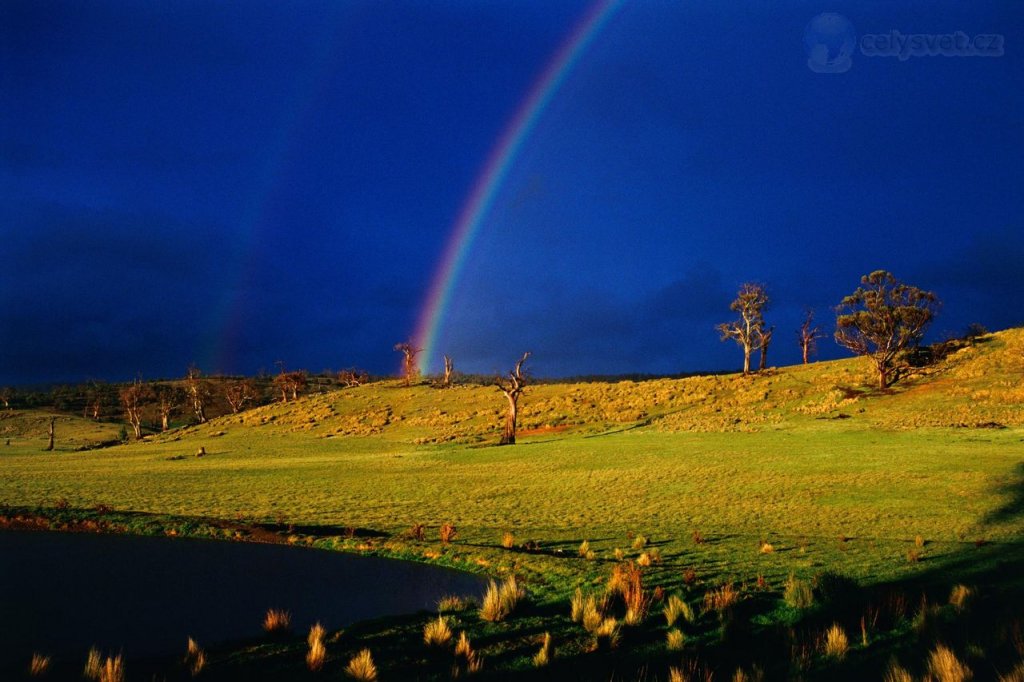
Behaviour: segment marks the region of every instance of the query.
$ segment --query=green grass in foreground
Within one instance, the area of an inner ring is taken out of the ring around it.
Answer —
[[[942,365],[882,395],[866,389],[863,363],[848,361],[777,370],[760,377],[712,377],[637,383],[534,386],[524,398],[526,436],[513,448],[482,447],[496,430],[502,400],[492,387],[462,387],[451,390],[372,385],[263,408],[123,446],[83,452],[66,449],[106,437],[103,428],[68,416],[58,430],[58,452],[42,453],[33,426],[43,415],[7,415],[0,423],[13,440],[0,450],[0,502],[17,506],[109,507],[164,515],[157,532],[191,532],[183,517],[261,520],[308,526],[309,541],[321,546],[436,561],[498,576],[517,573],[528,591],[527,605],[505,623],[482,623],[472,611],[454,615],[452,626],[468,630],[489,674],[529,671],[545,630],[554,638],[559,675],[581,675],[666,678],[668,666],[697,656],[728,680],[737,666],[759,666],[771,677],[873,679],[896,653],[912,671],[924,672],[927,653],[938,640],[953,643],[982,680],[1013,663],[1012,619],[1021,606],[1021,539],[1024,535],[1024,432],[1021,413],[1024,331],[1010,330],[957,353]],[[678,592],[698,607],[705,593],[729,581],[743,586],[739,605],[722,614],[706,613],[686,629],[682,653],[667,651],[659,604],[640,626],[626,628],[614,653],[588,652],[592,637],[568,618],[572,591],[604,588],[619,551],[632,561],[654,548],[661,558],[644,571],[646,588]],[[355,626],[330,647],[326,674],[339,674],[350,655],[369,645],[384,678],[448,677],[452,658],[430,658],[419,641],[427,615]],[[303,644],[299,640],[211,653],[208,676],[286,676],[302,668]],[[922,591],[943,603],[955,583],[974,584],[980,595],[974,617],[950,606],[919,606]],[[853,648],[842,662],[823,656],[816,640],[835,619],[847,629]],[[789,575],[818,585],[816,607],[795,611],[781,599]],[[457,525],[456,542],[442,547],[436,531],[444,521]],[[873,608],[879,613],[864,646],[857,623]],[[383,538],[344,538],[345,526],[380,531]],[[402,534],[416,522],[428,525],[426,541],[407,540]],[[861,585],[831,588],[827,574],[840,575]],[[501,548],[504,532],[514,533],[517,550]],[[595,555],[589,561],[576,551],[585,539]],[[632,549],[637,533],[649,538],[648,547]],[[889,604],[893,594],[903,594],[904,611]],[[537,542],[537,552],[517,551],[527,541]]]

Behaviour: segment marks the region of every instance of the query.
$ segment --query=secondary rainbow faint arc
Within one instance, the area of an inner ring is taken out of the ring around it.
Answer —
[[[440,264],[436,271],[417,325],[414,342],[421,350],[419,368],[424,374],[429,371],[439,332],[454,289],[474,238],[519,150],[550,101],[586,48],[606,23],[622,0],[600,0],[583,16],[543,70],[494,145],[457,218]]]

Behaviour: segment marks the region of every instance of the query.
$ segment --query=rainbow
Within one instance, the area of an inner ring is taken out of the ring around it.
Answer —
[[[541,73],[494,145],[456,220],[439,266],[436,270],[413,337],[415,345],[421,349],[419,368],[422,373],[428,373],[439,333],[454,289],[475,237],[521,147],[545,109],[580,57],[614,12],[622,0],[598,0],[580,20]]]

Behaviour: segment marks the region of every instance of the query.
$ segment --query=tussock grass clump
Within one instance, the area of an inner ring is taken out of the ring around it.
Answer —
[[[960,661],[952,650],[942,645],[938,645],[929,655],[927,666],[927,682],[966,682],[974,677],[970,668]]]
[[[693,623],[695,620],[695,615],[692,609],[688,603],[677,595],[671,595],[668,599],[663,611],[668,627],[673,627],[677,621],[681,618],[687,623]]]
[[[801,580],[791,574],[785,584],[783,597],[787,605],[795,609],[806,609],[813,605],[814,599],[813,590],[811,586],[808,582]]]
[[[849,649],[849,641],[845,632],[839,625],[835,623],[826,630],[822,643],[822,652],[826,657],[841,660],[845,657]]]
[[[513,533],[509,531],[505,531],[502,536],[501,542],[501,546],[506,549],[513,549],[515,545],[515,537]]]
[[[907,551],[906,555],[906,559],[908,563],[916,563],[920,562],[923,556],[922,550],[918,548],[912,548]]]
[[[45,675],[49,670],[51,659],[50,657],[37,653],[33,653],[29,667],[29,675],[33,677],[40,677]]]
[[[698,545],[705,544],[706,540],[702,533],[698,530],[693,531],[691,538],[693,542]]]
[[[774,552],[774,546],[770,543],[765,541],[760,544],[759,551],[762,554],[768,554]]]
[[[326,633],[324,627],[318,622],[312,626],[307,636],[308,649],[305,660],[308,669],[313,672],[318,672],[323,668],[327,657],[325,644],[323,639]]]
[[[632,544],[632,549],[636,551],[642,550],[648,545],[649,540],[646,536],[637,534],[634,538]]]
[[[461,631],[454,650],[455,656],[467,659],[471,656],[473,652],[469,638],[465,631]]]
[[[589,540],[583,540],[578,548],[578,555],[584,558],[591,552]]]
[[[125,676],[125,671],[123,657],[119,655],[115,657],[106,657],[100,671],[98,682],[124,682]]]
[[[650,552],[642,552],[637,558],[636,562],[638,566],[643,567],[649,567],[653,562]]]
[[[549,632],[545,632],[543,636],[540,648],[537,653],[533,656],[532,660],[534,667],[546,667],[554,657],[553,641]]]
[[[620,562],[624,560],[625,556],[625,552],[620,548],[614,548],[613,555],[616,561]]]
[[[732,582],[726,582],[721,587],[707,591],[704,597],[704,611],[709,612],[714,611],[722,614],[728,610],[738,602],[740,596]]]
[[[970,604],[974,597],[975,591],[971,588],[962,584],[957,584],[952,589],[949,599],[949,603],[959,612],[964,612],[969,608]]]
[[[205,667],[207,661],[205,652],[193,638],[189,637],[187,643],[187,649],[184,661],[190,672],[193,677],[198,676]]]
[[[681,630],[673,628],[666,632],[666,648],[670,651],[677,651],[683,649],[685,642],[685,637]]]
[[[279,634],[289,630],[291,623],[291,615],[289,611],[270,608],[264,617],[263,628],[268,634]]]
[[[345,670],[347,676],[361,682],[375,682],[378,678],[377,669],[373,660],[370,649],[363,649],[349,660]]]
[[[441,542],[446,545],[451,543],[457,535],[457,529],[453,524],[446,522],[439,528],[439,534]]]
[[[737,668],[731,679],[734,682],[763,682],[764,676],[763,671],[755,665],[749,673],[744,668]]]
[[[414,523],[406,533],[407,538],[411,540],[422,541],[425,539],[425,524],[419,523]]]
[[[892,660],[887,668],[882,682],[914,682],[913,676],[904,668],[900,666],[896,660]]]
[[[1005,674],[1000,675],[998,679],[1001,682],[1024,682],[1024,662],[1019,662],[1012,670]]]
[[[616,595],[620,596],[627,613],[627,620],[631,625],[640,622],[646,616],[650,603],[650,599],[643,588],[643,573],[641,567],[633,562],[629,561],[615,565],[607,586],[607,593],[612,596]]]
[[[601,621],[598,627],[593,630],[593,640],[591,646],[591,651],[605,651],[613,649],[617,647],[620,640],[620,623],[614,618],[606,618]]]
[[[447,620],[444,616],[440,616],[435,620],[430,621],[424,626],[423,633],[423,639],[425,644],[429,647],[442,647],[447,645],[450,641],[452,637],[452,632]]]
[[[86,663],[83,670],[83,677],[94,682],[98,681],[100,677],[103,663],[101,654],[96,647],[91,647],[88,652]]]
[[[468,609],[473,602],[472,599],[456,595],[446,595],[439,599],[437,605],[437,609],[439,613],[459,612]]]
[[[479,614],[481,619],[491,622],[500,622],[509,616],[515,609],[518,603],[524,597],[524,592],[518,585],[515,576],[509,576],[500,585],[491,580],[485,593]]]

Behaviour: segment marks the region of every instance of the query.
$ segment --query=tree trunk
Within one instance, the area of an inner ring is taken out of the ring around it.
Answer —
[[[750,372],[750,359],[752,351],[750,344],[744,344],[744,359],[743,374],[747,376]]]
[[[161,416],[162,431],[166,432],[169,428],[169,414],[163,413]]]
[[[518,395],[506,393],[508,404],[508,410],[503,433],[500,444],[503,445],[515,444],[516,440],[517,416],[517,405]]]
[[[804,340],[801,345],[802,347],[802,352],[803,364],[808,364],[809,344]]]
[[[141,432],[141,422],[140,418],[136,415],[134,415],[131,420],[132,425],[134,434],[136,440],[140,440],[142,435]]]
[[[879,377],[879,389],[885,389],[888,387],[889,371],[888,367],[884,365],[878,365]]]
[[[763,343],[760,349],[759,370],[757,371],[762,371],[766,368],[767,360],[768,345]]]
[[[48,445],[46,449],[48,451],[53,451],[55,443],[55,418],[52,417],[50,418],[48,434],[49,438]]]

